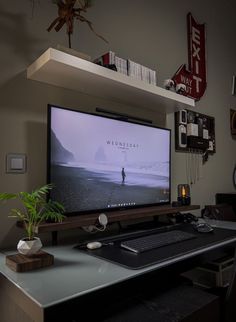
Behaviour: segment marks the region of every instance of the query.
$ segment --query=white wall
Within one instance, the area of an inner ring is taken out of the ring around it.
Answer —
[[[180,65],[187,62],[187,44],[186,15],[190,11],[198,22],[206,23],[207,33],[206,47],[207,51],[207,75],[208,83],[205,95],[197,104],[196,110],[215,117],[216,129],[216,152],[202,168],[202,178],[191,187],[193,203],[202,205],[214,203],[215,192],[234,192],[232,181],[232,173],[236,158],[236,141],[230,136],[229,109],[236,106],[236,98],[231,95],[231,76],[236,73],[235,14],[236,5],[233,0],[225,1],[221,4],[204,1],[183,0],[179,2],[175,1],[146,0],[100,0],[87,12],[86,17],[94,23],[95,30],[109,40],[109,44],[105,43],[91,32],[86,24],[75,24],[75,30],[72,41],[72,48],[90,55],[94,58],[111,49],[122,57],[131,59],[156,70],[158,74],[158,85],[162,86],[163,80],[172,76]],[[45,0],[36,0],[32,17],[31,0],[13,0],[0,3],[0,50],[1,54],[0,101],[0,191],[15,192],[22,190],[30,190],[46,182],[46,112],[48,103],[91,111],[97,106],[138,116],[151,119],[158,125],[165,125],[165,118],[152,111],[123,105],[32,81],[26,79],[26,67],[45,50],[58,44],[67,46],[67,39],[64,28],[60,33],[52,32],[45,31],[57,14],[56,6]],[[0,205],[0,248],[14,245],[23,232],[14,227],[14,219],[7,217],[8,209],[14,205]],[[186,182],[186,153],[175,153],[173,139],[172,164],[172,199],[176,199],[176,188],[178,183]],[[5,174],[5,156],[9,152],[26,153],[28,157],[28,169],[26,175]],[[171,114],[167,116],[167,126],[174,129],[174,116]]]

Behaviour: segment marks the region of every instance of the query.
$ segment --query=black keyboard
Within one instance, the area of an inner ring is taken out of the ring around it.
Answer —
[[[139,237],[134,239],[123,241],[122,241],[120,245],[121,247],[136,253],[140,253],[143,252],[157,248],[180,242],[191,239],[195,238],[197,237],[193,234],[178,230],[173,230],[167,232],[161,233],[157,233],[149,235],[143,237]]]

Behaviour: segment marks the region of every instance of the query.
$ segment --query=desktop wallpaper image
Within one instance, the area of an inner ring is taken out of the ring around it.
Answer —
[[[50,181],[56,185],[51,195],[52,199],[63,203],[68,213],[103,209],[129,207],[159,203],[164,203],[169,201],[169,131],[141,125],[92,115],[58,108],[52,108],[51,115],[51,146]]]

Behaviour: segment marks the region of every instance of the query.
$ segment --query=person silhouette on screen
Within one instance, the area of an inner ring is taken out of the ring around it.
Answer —
[[[123,167],[121,172],[122,178],[122,183],[126,182],[125,181],[126,173],[125,175],[124,167]]]

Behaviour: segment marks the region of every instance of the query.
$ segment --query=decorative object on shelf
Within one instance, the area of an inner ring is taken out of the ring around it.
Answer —
[[[86,22],[89,27],[95,34],[97,36],[103,40],[107,43],[108,43],[108,41],[94,30],[92,22],[86,19],[82,14],[82,13],[86,13],[88,8],[92,7],[92,1],[90,0],[53,0],[53,4],[54,2],[58,7],[58,17],[55,19],[53,21],[50,25],[47,30],[49,32],[54,28],[56,32],[60,31],[62,27],[66,24],[69,44],[69,48],[71,48],[71,35],[73,34],[74,24],[75,18],[79,22]]]
[[[178,187],[178,199],[177,199],[181,204],[181,205],[185,206],[190,205],[191,201],[190,194],[190,188],[188,184],[179,184]]]
[[[97,58],[93,61],[94,63],[115,71],[118,71],[118,66],[117,62],[119,58],[120,61],[119,72],[124,74],[127,75],[127,60],[125,60],[116,56],[116,54],[112,51],[110,51]],[[117,63],[117,67],[116,65]]]
[[[183,95],[187,94],[186,93],[186,85],[181,83],[180,83],[176,85],[176,93]]]
[[[232,135],[236,135],[236,110],[230,109],[230,123],[231,133]]]
[[[26,192],[12,193],[0,193],[0,200],[5,201],[15,199],[19,199],[25,209],[17,209],[15,208],[11,209],[9,216],[17,218],[24,223],[24,227],[27,233],[27,237],[19,241],[17,248],[21,254],[30,256],[31,255],[37,253],[42,246],[40,239],[35,236],[38,227],[40,223],[49,219],[56,222],[61,222],[65,218],[64,214],[63,216],[64,208],[60,203],[49,200],[48,202],[45,198],[48,193],[53,187],[50,183],[49,185],[45,185],[30,193]]]
[[[236,164],[233,171],[233,184],[236,190]]]
[[[111,51],[110,51],[97,58],[93,61],[94,63],[102,66],[116,71],[122,74],[127,75],[136,79],[138,79],[152,85],[157,85],[157,80],[156,71],[149,68],[133,61],[129,59],[126,59],[118,57],[115,52]]]
[[[145,82],[153,85],[157,85],[157,80],[156,71],[149,68],[133,61],[129,59],[127,61],[128,75],[133,78],[141,80]]]
[[[175,82],[171,79],[165,79],[163,84],[165,89],[170,90],[175,90]]]
[[[181,65],[180,67],[172,78],[175,84],[184,83],[186,86],[186,90],[185,95],[192,98],[196,100],[200,100],[204,93],[206,89],[207,82],[206,81],[206,68],[205,45],[205,24],[198,24],[194,19],[190,12],[187,16],[188,44],[188,69],[185,64]]]
[[[174,91],[178,94],[187,96],[186,95],[186,85],[182,83],[175,84],[177,83],[173,82],[175,81],[171,79],[166,79],[163,84],[165,89]]]

